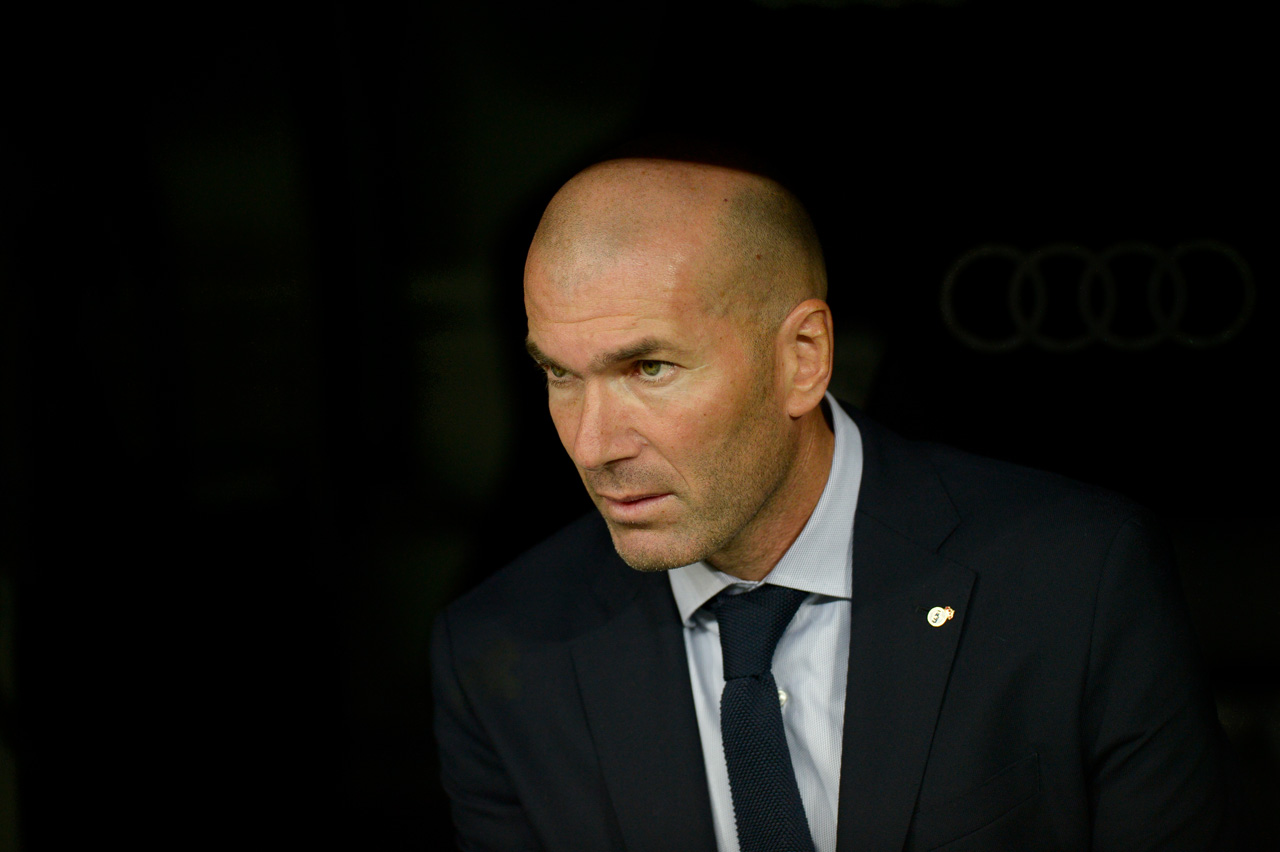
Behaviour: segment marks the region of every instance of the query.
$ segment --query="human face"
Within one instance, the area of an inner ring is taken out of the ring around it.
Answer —
[[[740,319],[707,312],[703,296],[708,265],[698,262],[698,249],[687,246],[643,245],[602,259],[577,257],[541,258],[531,253],[525,289],[530,351],[547,375],[549,409],[561,441],[608,526],[618,553],[633,567],[645,571],[665,570],[705,559],[725,571],[771,547],[770,509],[793,464],[797,445],[774,378],[774,350],[756,341]]]

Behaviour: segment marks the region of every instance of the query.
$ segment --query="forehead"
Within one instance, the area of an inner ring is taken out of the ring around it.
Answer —
[[[711,169],[659,166],[638,162],[586,172],[566,185],[553,200],[538,229],[525,268],[525,301],[531,340],[545,352],[561,338],[580,344],[608,336],[608,345],[618,345],[618,336],[628,333],[687,335],[714,312],[729,270],[721,233],[724,208],[731,198],[732,175]]]
[[[671,338],[674,344],[694,335],[700,322],[708,319],[703,270],[691,253],[682,251],[646,251],[641,247],[632,247],[607,257],[586,255],[532,258],[525,276],[525,302],[530,338],[549,355],[559,345],[612,347],[624,342],[627,335]]]

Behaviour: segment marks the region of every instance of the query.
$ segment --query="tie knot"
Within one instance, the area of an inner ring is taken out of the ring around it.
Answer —
[[[717,617],[726,680],[769,673],[776,645],[807,593],[802,591],[773,585],[764,585],[752,591],[736,595],[720,594],[710,604]]]

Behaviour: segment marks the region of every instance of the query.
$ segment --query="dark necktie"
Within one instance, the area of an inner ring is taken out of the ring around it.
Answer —
[[[721,731],[741,852],[811,852],[814,848],[785,737],[777,685],[771,673],[772,656],[777,643],[807,593],[778,586],[764,585],[750,592],[735,595],[721,594],[710,604],[718,620],[726,683],[721,698]]]

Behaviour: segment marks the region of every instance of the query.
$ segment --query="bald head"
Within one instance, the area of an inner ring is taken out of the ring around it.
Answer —
[[[779,184],[761,176],[717,166],[657,159],[624,159],[597,164],[574,177],[556,194],[543,216],[530,249],[526,278],[535,268],[542,279],[571,288],[571,279],[557,280],[556,270],[587,265],[603,269],[623,256],[657,250],[659,256],[678,256],[694,265],[702,303],[710,314],[739,316],[761,334],[771,332],[797,303],[809,298],[826,298],[826,278],[821,249],[811,220],[799,201]]]
[[[702,560],[745,579],[763,578],[799,534],[824,489],[835,439],[821,407],[832,366],[831,323],[820,249],[801,204],[776,183],[743,171],[673,160],[629,159],[602,163],[576,176],[557,193],[540,223],[526,263],[524,289],[529,352],[546,374],[548,406],[560,439],[602,514],[624,561],[642,570],[664,570]]]

